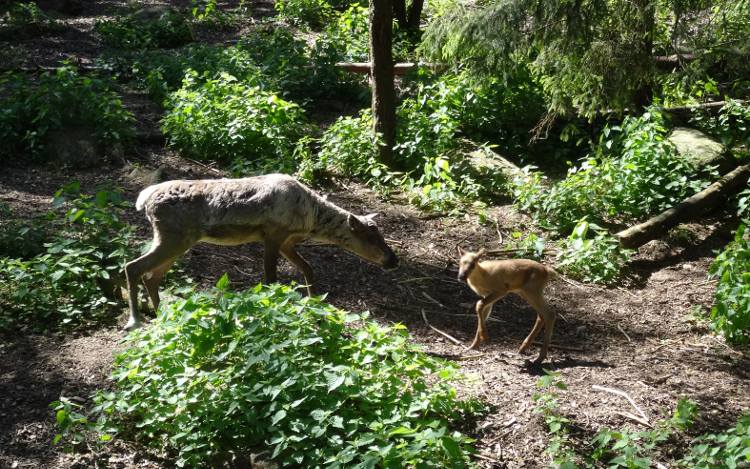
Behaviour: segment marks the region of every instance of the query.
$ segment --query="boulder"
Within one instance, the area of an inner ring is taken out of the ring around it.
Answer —
[[[726,169],[726,165],[731,163],[727,157],[727,153],[723,145],[699,130],[683,127],[675,127],[667,139],[676,146],[678,155],[682,158],[695,164],[700,168],[715,165],[720,167],[720,169]]]

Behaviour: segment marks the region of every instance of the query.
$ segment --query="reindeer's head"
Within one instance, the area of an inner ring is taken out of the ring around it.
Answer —
[[[374,220],[377,214],[372,214],[364,216],[357,216],[349,213],[348,219],[348,223],[351,235],[346,238],[342,247],[362,257],[387,269],[392,269],[397,267],[398,263],[398,259],[394,253],[386,244]]]
[[[483,249],[477,252],[463,251],[459,246],[457,249],[460,257],[458,279],[460,281],[465,282],[478,263],[484,255],[486,251]]]

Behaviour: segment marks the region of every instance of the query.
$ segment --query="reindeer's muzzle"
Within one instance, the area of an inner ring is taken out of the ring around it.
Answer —
[[[383,268],[390,270],[397,268],[399,263],[398,259],[396,255],[392,253],[390,253],[385,259],[383,263]]]

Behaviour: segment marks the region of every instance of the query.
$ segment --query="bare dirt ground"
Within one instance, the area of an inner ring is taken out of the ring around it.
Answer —
[[[715,216],[684,227],[690,235],[649,243],[637,255],[629,278],[620,287],[573,286],[558,280],[547,290],[551,306],[561,315],[552,342],[565,348],[552,349],[546,368],[560,372],[569,389],[561,400],[562,411],[590,433],[604,426],[642,428],[616,413],[633,410],[624,398],[592,389],[595,384],[627,392],[652,421],[669,416],[680,396],[697,401],[701,418],[691,434],[731,427],[741,413],[750,411],[750,359],[713,335],[702,324],[691,319],[696,308],[710,308],[715,283],[706,279],[714,251],[728,243],[733,220]],[[477,448],[484,457],[477,462],[484,467],[543,467],[549,464],[546,432],[538,416],[534,415],[532,398],[540,371],[528,367],[516,350],[534,322],[534,310],[513,295],[497,303],[489,329],[491,340],[478,353],[467,352],[427,327],[421,313],[434,325],[467,344],[473,337],[477,322],[471,308],[476,298],[466,286],[457,282],[454,249],[460,244],[466,247],[497,246],[497,227],[479,225],[473,217],[439,217],[423,214],[399,200],[385,201],[357,183],[341,182],[324,190],[334,202],[356,213],[379,212],[382,231],[402,261],[399,269],[388,273],[334,247],[306,246],[300,250],[318,272],[318,287],[335,306],[353,310],[369,310],[377,321],[405,323],[414,338],[426,351],[454,359],[473,380],[460,391],[479,396],[492,406],[490,414],[464,430],[477,439]],[[54,415],[47,406],[61,395],[86,401],[96,389],[106,388],[113,355],[120,347],[124,314],[118,324],[71,335],[3,335],[0,343],[0,468],[73,468],[94,466],[91,454],[67,455],[51,444],[55,431]],[[158,145],[139,145],[120,162],[94,170],[73,170],[44,167],[6,168],[0,173],[0,200],[19,213],[30,215],[48,210],[55,189],[76,179],[85,190],[106,184],[119,186],[132,201],[144,184],[133,172],[164,167],[164,179],[216,177],[217,173],[185,161]],[[184,267],[200,286],[210,286],[226,271],[237,288],[254,285],[261,279],[261,247],[254,245],[232,248],[197,245],[185,258]],[[12,43],[6,50],[25,50],[25,66],[50,65],[59,58],[73,54],[88,62],[100,46],[89,33],[94,18],[116,2],[87,2],[83,15],[65,21],[71,29],[59,36]],[[123,441],[106,446],[96,461],[103,466],[120,468],[171,467],[171,463]],[[508,207],[494,207],[489,211],[502,231],[525,229],[529,221]],[[142,121],[153,122],[152,110],[135,99],[126,101]],[[129,220],[138,226],[144,242],[150,238],[143,214],[132,212]],[[302,279],[287,263],[280,268],[281,281]],[[86,46],[64,42],[67,34]]]

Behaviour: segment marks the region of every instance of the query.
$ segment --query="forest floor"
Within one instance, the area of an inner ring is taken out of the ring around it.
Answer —
[[[710,309],[715,284],[706,277],[715,252],[731,239],[732,219],[715,216],[684,226],[665,240],[653,241],[639,250],[624,283],[608,288],[555,281],[547,290],[548,301],[560,316],[555,329],[547,369],[559,371],[568,388],[560,401],[561,411],[591,434],[603,426],[645,429],[617,413],[634,411],[624,398],[592,388],[597,385],[625,391],[652,421],[670,416],[679,398],[687,397],[699,404],[700,416],[690,435],[732,426],[739,415],[750,410],[750,358],[710,333],[694,312]],[[510,295],[496,304],[489,328],[490,340],[476,353],[467,351],[431,330],[422,318],[466,344],[473,338],[477,320],[472,310],[476,296],[456,279],[455,247],[498,247],[498,232],[524,231],[531,223],[508,206],[490,207],[489,215],[497,224],[480,225],[473,216],[450,217],[425,214],[397,199],[385,200],[358,183],[342,182],[322,189],[333,202],[356,213],[380,212],[380,228],[402,262],[398,270],[386,272],[335,247],[305,245],[300,250],[318,273],[318,288],[334,306],[355,311],[369,310],[377,322],[406,324],[414,340],[428,352],[454,359],[472,379],[463,391],[489,402],[492,411],[464,430],[477,440],[481,467],[547,467],[547,431],[534,409],[532,398],[541,370],[526,366],[527,357],[518,355],[516,349],[533,325],[535,314],[520,298]],[[93,330],[62,335],[0,335],[0,468],[73,468],[94,466],[93,454],[65,454],[51,443],[57,428],[49,404],[61,395],[86,401],[96,389],[108,388],[114,353],[121,349],[125,309],[116,323]],[[45,167],[4,168],[0,175],[0,203],[8,204],[16,213],[30,216],[50,209],[54,190],[71,181],[78,180],[85,191],[105,185],[120,187],[132,202],[144,184],[141,175],[162,167],[164,179],[218,177],[218,171],[188,162],[159,145],[139,145],[121,161],[98,169],[76,170]],[[90,30],[95,18],[123,2],[85,2],[84,14],[66,21],[68,28],[57,36],[14,42],[4,50],[19,56],[23,67],[52,66],[61,58],[74,55],[85,65],[101,50]],[[262,267],[261,246],[251,245],[231,248],[198,244],[185,257],[182,268],[201,287],[211,287],[225,271],[238,289],[260,282]],[[119,441],[104,447],[96,460],[107,467],[138,468],[171,467],[170,463],[130,443]],[[145,130],[155,132],[156,109],[135,92],[127,92],[124,99]],[[144,242],[151,238],[145,218],[133,210],[128,215]],[[289,264],[281,263],[281,281],[302,280]],[[675,441],[675,453],[684,442]]]

